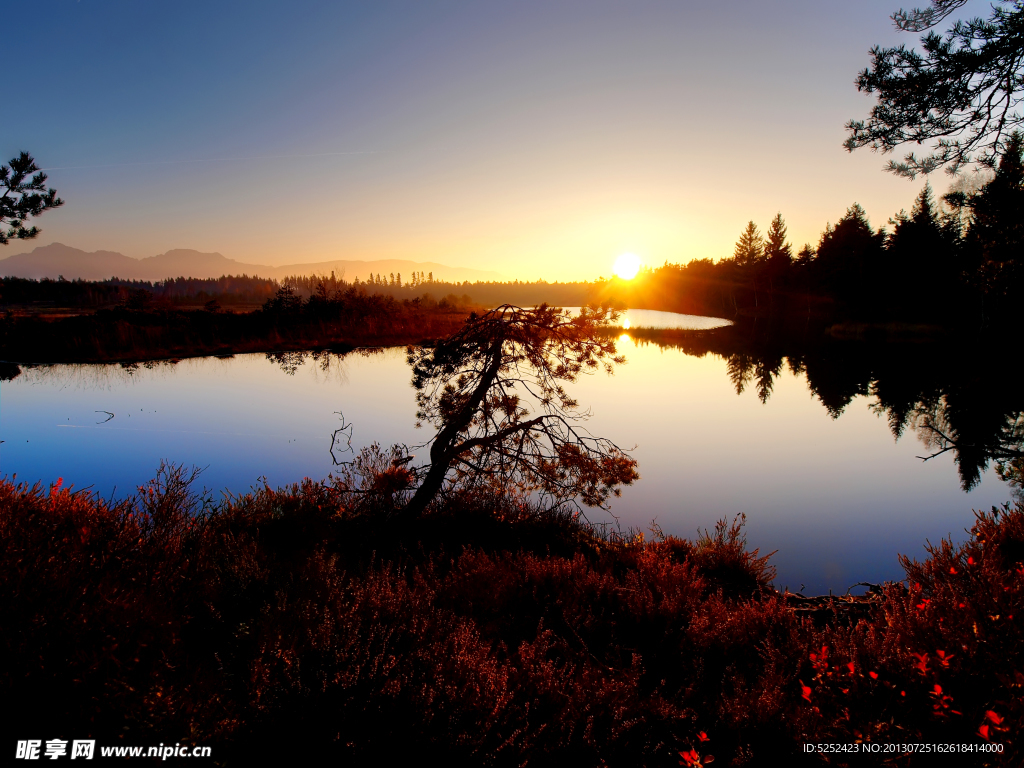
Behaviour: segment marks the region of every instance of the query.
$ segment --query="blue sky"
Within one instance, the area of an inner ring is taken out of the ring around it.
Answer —
[[[915,40],[892,30],[890,2],[532,2],[236,2],[48,0],[8,4],[8,59],[20,74],[20,87],[6,99],[0,145],[4,160],[26,149],[44,166],[67,205],[40,218],[41,238],[4,247],[2,257],[55,241],[89,250],[108,249],[143,258],[177,247],[219,252],[241,261],[274,264],[332,259],[404,258],[492,269],[520,278],[574,279],[606,274],[618,253],[632,250],[649,264],[726,256],[748,219],[764,228],[780,210],[796,245],[812,240],[856,200],[878,226],[911,202],[921,186],[883,173],[884,158],[865,150],[849,155],[842,147],[845,120],[866,115],[872,102],[852,85],[871,45]],[[948,181],[941,174],[932,181],[941,192]]]

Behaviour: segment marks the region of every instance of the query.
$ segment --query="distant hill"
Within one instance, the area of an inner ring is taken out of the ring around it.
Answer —
[[[450,267],[439,263],[392,259],[375,261],[341,260],[272,266],[246,263],[227,258],[218,253],[203,253],[195,250],[177,249],[152,257],[136,259],[111,251],[87,252],[57,242],[0,260],[0,276],[34,278],[103,280],[114,278],[156,281],[174,277],[215,278],[227,275],[246,275],[280,279],[289,275],[334,274],[350,281],[355,279],[366,280],[371,273],[385,276],[400,272],[404,283],[409,280],[413,271],[433,273],[434,279],[455,282],[501,280],[503,276],[498,272],[459,267]]]

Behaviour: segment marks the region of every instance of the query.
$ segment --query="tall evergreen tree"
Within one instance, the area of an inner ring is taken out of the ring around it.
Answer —
[[[786,241],[787,228],[780,212],[775,216],[770,224],[765,241],[764,252],[765,263],[764,268],[764,274],[773,293],[779,287],[780,282],[784,282],[792,264],[792,245]]]
[[[916,200],[911,219],[917,225],[934,231],[938,231],[938,222],[935,205],[933,192],[929,183],[926,183]]]
[[[931,186],[927,183],[917,198],[910,216],[902,212],[891,221],[896,226],[888,239],[885,265],[882,275],[885,288],[888,315],[917,319],[948,311],[959,283],[959,277],[955,262],[954,245],[943,230],[937,211]]]
[[[851,308],[861,312],[872,312],[879,293],[879,280],[881,274],[884,232],[874,232],[871,228],[864,209],[855,202],[834,227],[828,226],[822,236],[813,265],[813,272],[820,283]]]
[[[764,241],[757,227],[753,221],[749,221],[737,242],[734,251],[734,259],[737,266],[745,267],[756,263],[762,260],[764,251]]]
[[[780,212],[776,214],[771,223],[765,240],[764,249],[765,258],[770,262],[775,261],[783,261],[787,264],[791,261],[792,253],[792,247],[790,243],[786,242],[787,228]]]
[[[1011,303],[1024,298],[1024,156],[1024,135],[1016,131],[1010,139],[995,176],[979,193],[966,201],[972,215],[967,237],[967,247],[973,255],[978,267],[976,280],[982,291],[997,302],[991,309],[1009,310]]]
[[[804,268],[809,267],[816,257],[816,251],[810,243],[805,243],[801,248],[797,255],[795,263],[796,266]]]

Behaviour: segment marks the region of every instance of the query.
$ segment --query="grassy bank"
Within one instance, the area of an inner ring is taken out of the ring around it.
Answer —
[[[253,757],[335,756],[356,764],[437,758],[459,765],[694,765],[712,754],[717,764],[863,764],[935,765],[935,755],[806,754],[805,742],[1003,744],[1004,755],[974,752],[958,756],[962,765],[1013,764],[1024,713],[1024,506],[981,515],[963,547],[940,544],[923,563],[906,562],[907,584],[889,584],[853,612],[838,602],[806,612],[768,586],[773,573],[766,559],[745,550],[741,528],[724,524],[697,540],[606,536],[573,518],[508,497],[455,492],[420,520],[398,526],[389,513],[403,501],[397,469],[380,453],[363,457],[359,473],[279,490],[267,488],[216,504],[193,489],[185,472],[167,469],[132,499],[114,504],[53,484],[48,490],[0,481],[0,635],[5,661],[0,682],[6,700],[19,703],[3,724],[13,738],[96,738],[106,743],[187,743],[214,746],[214,757],[240,766]]]
[[[260,310],[246,313],[225,312],[212,305],[208,310],[189,311],[165,309],[119,307],[88,314],[56,319],[11,316],[0,320],[0,359],[22,363],[139,361],[194,356],[318,349],[350,349],[356,346],[402,345],[447,336],[461,328],[470,310],[445,301],[401,300],[354,291],[326,300],[303,300],[283,290],[277,298],[266,303]]]

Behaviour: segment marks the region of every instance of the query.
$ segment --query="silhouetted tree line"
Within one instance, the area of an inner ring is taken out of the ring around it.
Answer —
[[[223,345],[243,344],[248,349],[281,349],[302,340],[312,348],[336,342],[341,323],[351,331],[361,322],[390,328],[378,338],[401,344],[418,341],[424,335],[408,321],[408,312],[443,311],[462,305],[494,306],[505,303],[574,306],[594,304],[670,310],[685,313],[734,317],[752,316],[806,329],[843,321],[921,323],[971,330],[989,328],[1012,317],[1024,299],[1024,168],[1021,133],[1012,137],[993,178],[977,191],[957,190],[944,196],[945,210],[940,210],[928,185],[918,196],[911,213],[900,212],[891,221],[892,231],[872,229],[863,209],[855,203],[835,225],[827,225],[816,248],[807,244],[794,255],[781,214],[774,218],[763,238],[752,221],[741,235],[731,259],[699,260],[644,270],[632,282],[616,279],[574,283],[520,282],[446,283],[415,271],[406,282],[399,273],[350,283],[335,276],[288,277],[283,283],[245,276],[205,280],[178,278],[153,284],[114,280],[102,282],[5,279],[0,284],[0,299],[7,304],[45,302],[74,306],[107,306],[116,299],[115,311],[151,311],[137,326],[187,328],[201,346],[175,354],[199,354],[217,345],[209,339],[224,338]],[[38,342],[52,336],[59,347],[59,331],[14,324],[8,318],[0,332],[8,359],[39,360],[58,347]],[[221,305],[262,299],[264,308],[248,320],[213,319]],[[171,306],[202,303],[208,311],[190,319],[159,314]],[[131,343],[112,344],[120,356],[133,348],[145,356],[148,342],[133,330]],[[104,335],[94,329],[121,316],[98,314],[86,336]],[[273,337],[286,327],[291,335],[288,339]],[[89,346],[103,359],[100,346],[98,342]],[[402,326],[414,336],[400,334]],[[244,327],[253,335],[246,341]]]
[[[835,225],[827,225],[816,247],[807,243],[794,255],[781,214],[776,216],[763,237],[754,222],[750,221],[738,239],[733,256],[716,262],[698,260],[644,271],[632,283],[610,282],[604,297],[633,306],[736,317],[745,315],[815,319],[826,321],[883,321],[924,322],[950,326],[987,327],[1014,316],[1024,298],[1024,172],[1021,133],[1012,136],[993,178],[977,191],[951,191],[938,206],[930,186],[923,188],[909,214],[902,211],[890,220],[891,230],[872,228],[862,207],[855,203]]]
[[[763,236],[753,221],[740,234],[732,257],[719,260],[701,259],[644,270],[632,281],[613,279],[571,283],[524,282],[450,283],[431,281],[430,286],[439,292],[463,293],[467,299],[487,307],[504,303],[576,306],[594,303],[729,317],[755,316],[816,325],[846,321],[922,323],[978,329],[1006,319],[1024,298],[1024,280],[1021,263],[1024,246],[1024,170],[1021,135],[1016,133],[1009,141],[993,179],[976,191],[952,191],[937,202],[929,185],[922,190],[909,213],[902,211],[889,221],[890,228],[873,229],[862,206],[854,203],[837,223],[827,225],[816,245],[806,244],[797,251],[788,241],[786,223],[778,213]],[[416,290],[397,275],[375,276],[365,285],[368,290],[396,296],[410,295]]]
[[[495,307],[506,303],[524,307],[545,303],[554,306],[581,306],[594,301],[605,281],[590,282],[504,281],[451,282],[433,278],[431,273],[420,280],[420,273],[413,272],[414,279],[404,282],[401,274],[373,275],[366,282],[357,278],[350,283],[332,274],[328,277],[316,276],[287,276],[282,283],[292,287],[297,294],[305,297],[313,294],[321,281],[331,290],[343,290],[351,286],[373,293],[391,296],[397,299],[407,298],[411,299],[424,294],[442,297],[449,303],[474,304],[487,307]]]
[[[297,297],[308,301],[320,290],[332,295],[351,289],[411,301],[425,294],[444,297],[447,304],[581,306],[587,304],[607,304],[732,317],[751,315],[832,322],[845,320],[923,322],[984,328],[1009,317],[1024,297],[1024,265],[1024,168],[1021,133],[1013,133],[1007,140],[993,178],[977,191],[957,190],[943,196],[944,209],[939,208],[929,185],[919,194],[910,213],[901,212],[890,220],[892,230],[873,229],[860,205],[854,203],[835,225],[827,225],[816,247],[806,243],[795,255],[780,213],[762,236],[754,222],[749,222],[739,238],[732,257],[713,262],[705,259],[644,270],[632,281],[598,279],[592,282],[445,282],[423,272],[376,274],[349,282],[335,276],[291,276],[281,282],[244,276],[204,280],[177,278],[155,283],[114,280],[100,282],[3,279],[0,283],[0,302],[7,304],[50,304],[73,307],[100,307],[118,303],[138,310],[165,301],[175,304],[252,304],[270,300],[282,286],[290,287]]]
[[[384,288],[392,288],[421,291],[425,288],[434,289],[444,286],[459,285],[434,279],[433,272],[426,273],[413,270],[404,282],[401,273],[372,273],[365,282],[357,277],[350,284],[369,291]],[[311,294],[321,282],[333,290],[341,289],[348,284],[332,271],[330,276],[308,275],[287,276],[283,283],[291,285],[297,292]]]
[[[753,221],[742,231],[732,257],[714,262],[707,259],[643,270],[632,282],[617,279],[570,283],[525,282],[449,283],[434,280],[403,283],[401,275],[375,276],[364,285],[369,290],[395,296],[411,295],[425,284],[438,292],[465,294],[466,299],[488,307],[504,303],[574,306],[596,303],[731,317],[750,315],[833,322],[847,320],[919,322],[986,327],[1011,315],[1024,297],[1024,169],[1021,134],[1011,136],[993,179],[976,191],[954,191],[944,196],[940,207],[929,185],[920,192],[910,213],[902,211],[890,220],[891,230],[873,229],[862,206],[854,203],[834,225],[827,225],[816,246],[806,244],[794,254],[781,213],[775,216],[763,237]],[[316,278],[288,278],[291,285],[311,285]]]
[[[449,282],[412,272],[413,279],[404,282],[401,275],[373,276],[368,280],[345,281],[333,272],[329,275],[292,275],[279,280],[244,275],[205,279],[178,277],[156,282],[114,279],[102,281],[51,279],[36,280],[12,277],[0,278],[0,307],[38,306],[95,309],[125,305],[138,309],[178,306],[201,306],[212,300],[223,306],[263,304],[285,286],[304,300],[324,291],[333,296],[354,288],[368,295],[389,296],[397,300],[432,300],[439,304],[495,306],[508,302],[521,306],[532,306],[547,303],[554,306],[582,306],[599,294],[597,287],[603,283],[574,282],[564,283],[539,280],[535,282]]]
[[[352,286],[334,292],[322,282],[312,296],[304,299],[289,286],[280,286],[258,311],[244,313],[224,312],[217,301],[208,302],[203,311],[184,311],[151,302],[125,302],[109,309],[54,320],[9,316],[0,321],[0,359],[25,363],[148,359],[242,352],[333,348],[345,350],[355,345],[388,345],[413,343],[446,336],[460,328],[469,310],[447,298],[437,301],[428,296],[400,300]]]
[[[178,277],[155,282],[117,279],[98,281],[54,279],[45,278],[38,280],[13,277],[0,278],[0,306],[6,307],[27,305],[93,309],[121,305],[142,309],[162,303],[166,305],[204,305],[212,300],[222,305],[261,304],[273,296],[282,285],[276,280],[242,275],[205,279]]]

